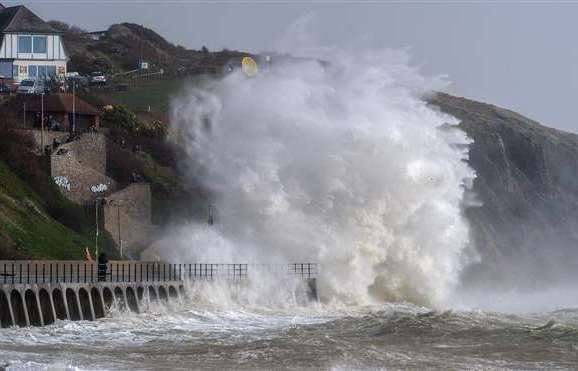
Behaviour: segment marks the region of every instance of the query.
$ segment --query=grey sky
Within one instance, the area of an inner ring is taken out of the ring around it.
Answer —
[[[24,4],[46,20],[57,19],[91,30],[105,29],[110,24],[125,21],[140,23],[154,29],[170,41],[197,49],[204,45],[212,49],[228,48],[255,51],[271,50],[292,22],[310,11],[317,12],[316,41],[325,46],[388,48],[410,48],[414,63],[421,66],[425,75],[448,74],[452,84],[448,89],[451,93],[507,107],[539,121],[546,125],[578,133],[578,3],[518,2],[412,2],[294,1],[230,1],[226,2],[170,1],[49,1],[0,1],[6,5]]]

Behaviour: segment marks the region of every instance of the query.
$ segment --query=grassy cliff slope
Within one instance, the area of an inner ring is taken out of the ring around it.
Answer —
[[[84,247],[94,248],[94,242],[91,236],[91,226],[84,226],[84,233],[79,233],[57,221],[50,213],[69,214],[78,207],[63,199],[58,200],[59,206],[54,202],[49,203],[13,172],[4,162],[0,160],[0,259],[24,259],[28,258],[43,259],[83,259]],[[109,241],[105,241],[103,248],[110,253],[114,255]]]

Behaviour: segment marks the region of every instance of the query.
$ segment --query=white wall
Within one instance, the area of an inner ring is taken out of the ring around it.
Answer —
[[[68,60],[63,46],[61,36],[58,34],[41,35],[37,34],[27,34],[23,33],[21,34],[5,34],[0,49],[0,58],[38,60]],[[19,53],[17,48],[19,35],[22,36],[47,36],[47,53]]]
[[[67,56],[65,52],[61,36],[58,34],[51,34],[45,35],[21,33],[22,34],[4,34],[2,44],[0,47],[0,59],[14,59],[13,65],[18,66],[18,76],[13,77],[15,81],[19,82],[24,79],[28,78],[29,66],[33,65],[56,66],[57,74],[62,71],[62,74],[66,73]],[[18,36],[47,36],[47,53],[18,53]],[[26,66],[26,73],[22,72],[20,66]]]

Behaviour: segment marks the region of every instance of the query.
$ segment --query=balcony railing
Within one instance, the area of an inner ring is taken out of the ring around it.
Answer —
[[[0,261],[0,284],[34,284],[69,283],[120,282],[124,283],[139,282],[157,282],[194,280],[204,280],[208,281],[217,280],[240,281],[246,280],[251,275],[272,275],[283,278],[306,279],[316,278],[318,274],[318,265],[314,263],[268,264],[209,264],[203,263],[179,264],[152,262],[111,262],[105,265],[100,265],[96,262],[74,261]]]

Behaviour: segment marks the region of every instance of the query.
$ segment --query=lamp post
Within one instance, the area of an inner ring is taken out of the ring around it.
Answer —
[[[99,259],[98,258],[99,252],[98,246],[99,228],[99,215],[98,211],[100,206],[99,202],[100,200],[100,204],[104,199],[103,197],[99,197],[95,199],[95,224],[96,228],[95,233],[95,258]]]
[[[213,204],[210,204],[208,210],[208,224],[211,226],[213,226],[215,222],[215,208]]]
[[[72,86],[73,90],[72,99],[72,108],[73,114],[72,121],[72,132],[75,132],[76,130],[76,121],[75,102],[75,89],[76,83],[77,82],[73,81]]]
[[[120,248],[120,253],[122,259],[123,257],[123,248],[121,232],[120,213],[120,206],[121,205],[117,204],[117,218],[118,232],[118,236]]]
[[[44,92],[42,92],[41,95],[41,152],[44,156],[45,151],[44,142]]]
[[[125,206],[122,204],[126,201],[121,199],[122,200],[112,200],[109,204],[109,205],[114,206],[116,206],[117,210],[117,225],[118,239],[120,254],[121,258],[124,258],[124,250],[122,238],[121,227],[121,220],[120,207]]]

